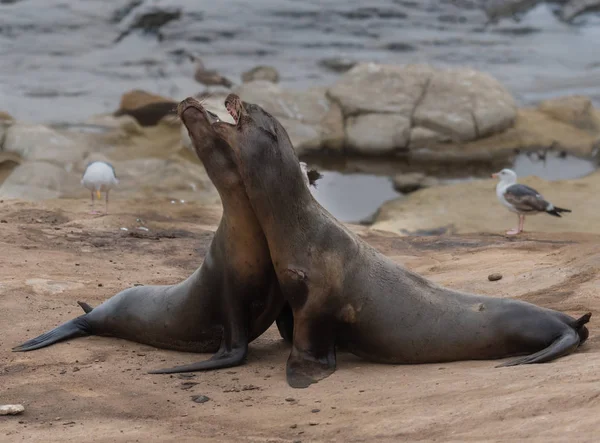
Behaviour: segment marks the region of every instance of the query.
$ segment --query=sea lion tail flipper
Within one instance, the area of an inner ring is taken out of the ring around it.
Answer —
[[[582,345],[587,339],[589,335],[589,331],[585,326],[590,320],[592,313],[588,312],[574,322],[573,327],[575,329],[579,336],[580,341],[579,345]]]
[[[85,313],[88,313],[92,311],[93,309],[93,307],[86,303],[85,302],[77,301],[77,304],[82,308]]]
[[[222,348],[214,355],[210,359],[196,363],[168,368],[149,371],[148,374],[167,374],[202,371],[232,367],[242,364],[246,357],[248,349],[248,345],[246,342],[245,346],[235,348],[229,351]]]
[[[91,335],[92,331],[88,321],[85,319],[85,315],[83,315],[67,322],[59,326],[54,329],[13,348],[12,352],[23,352],[30,351],[48,346],[57,342],[76,337]]]
[[[572,353],[580,344],[580,338],[578,332],[573,329],[569,328],[557,339],[549,346],[533,354],[511,360],[496,366],[496,368],[513,366],[527,364],[544,363]]]

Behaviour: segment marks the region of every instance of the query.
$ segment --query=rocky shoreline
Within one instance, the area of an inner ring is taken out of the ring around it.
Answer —
[[[305,91],[286,89],[277,84],[278,77],[264,66],[245,76],[247,82],[232,89],[245,100],[260,104],[284,123],[301,158],[355,158],[355,163],[375,159],[385,163],[397,160],[409,163],[418,171],[430,169],[466,170],[478,164],[486,173],[510,164],[519,153],[553,151],[559,156],[572,155],[595,160],[600,144],[600,112],[594,108],[590,99],[583,96],[566,96],[544,101],[533,108],[518,108],[510,92],[490,75],[467,68],[440,69],[427,65],[408,65],[398,66],[363,63],[350,68],[330,87],[315,87]],[[0,199],[43,200],[53,198],[86,198],[88,193],[78,184],[85,165],[91,160],[108,160],[114,164],[120,180],[119,195],[130,198],[154,198],[218,203],[218,195],[191,150],[186,132],[174,113],[178,98],[163,97],[149,92],[136,90],[125,93],[114,114],[93,116],[82,127],[60,128],[15,121],[6,113],[0,114]],[[399,232],[441,228],[435,217],[425,216],[432,223],[406,223],[406,210],[424,214],[411,203],[418,200],[434,211],[437,204],[430,192],[460,197],[461,193],[427,176],[402,177],[395,178],[396,188],[405,193],[432,186],[436,190],[387,203],[377,215],[375,226]],[[226,120],[230,120],[222,105],[226,92],[218,91],[203,98],[206,106]],[[487,233],[482,221],[475,228]],[[579,230],[578,224],[567,224],[572,229]],[[551,225],[566,227],[562,221]],[[456,232],[472,232],[459,227]]]

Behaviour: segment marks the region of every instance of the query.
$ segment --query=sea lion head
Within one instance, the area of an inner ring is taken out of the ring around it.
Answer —
[[[193,97],[188,97],[178,104],[177,111],[178,115],[186,128],[195,151],[205,166],[208,174],[220,193],[229,188],[241,186],[241,180],[234,161],[229,143],[235,140],[235,126],[220,120],[218,116],[205,108],[200,101]]]

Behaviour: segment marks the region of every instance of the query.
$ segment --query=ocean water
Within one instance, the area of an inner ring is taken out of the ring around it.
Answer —
[[[280,71],[282,85],[302,89],[310,86],[331,84],[339,76],[322,65],[322,61],[333,58],[401,64],[421,62],[444,66],[469,66],[491,73],[510,88],[520,103],[530,103],[549,96],[576,93],[590,95],[597,104],[600,97],[600,54],[596,44],[600,39],[600,19],[595,15],[587,15],[571,26],[557,20],[549,6],[543,4],[530,11],[519,23],[507,18],[494,26],[485,26],[486,16],[477,6],[478,0],[254,0],[154,0],[0,0],[0,109],[28,121],[61,123],[83,121],[91,115],[114,110],[123,92],[137,87],[179,99],[205,89],[193,80],[194,65],[186,54],[192,53],[200,57],[207,68],[217,70],[239,84],[241,72],[260,64],[272,65]],[[150,32],[135,27],[144,13]],[[168,16],[151,16],[155,9],[168,12]]]

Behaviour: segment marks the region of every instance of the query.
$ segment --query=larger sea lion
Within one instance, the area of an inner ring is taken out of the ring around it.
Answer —
[[[590,320],[591,312],[576,320],[565,314],[521,301],[468,294],[442,287],[402,267],[357,237],[319,205],[304,185],[297,157],[286,131],[276,119],[258,106],[242,102],[232,93],[226,100],[226,106],[237,123],[237,134],[229,140],[251,204],[266,237],[281,289],[293,312],[293,345],[287,364],[287,380],[292,387],[303,388],[334,373],[336,363],[335,347],[338,342],[357,356],[376,362],[395,364],[414,364],[522,356],[499,365],[504,366],[546,362],[571,353],[588,338],[588,330],[584,325]]]
[[[223,206],[223,216],[210,245],[202,266],[183,282],[168,286],[143,286],[126,289],[93,309],[84,303],[80,303],[86,314],[72,320],[13,349],[15,351],[30,351],[70,338],[89,335],[108,335],[171,350],[202,353],[217,352],[211,359],[184,367],[154,371],[166,373],[184,370],[201,370],[228,367],[243,363],[248,350],[248,343],[263,333],[275,320],[284,302],[279,289],[270,258],[265,237],[251,208],[230,151],[216,135],[212,125],[218,124],[218,118],[203,108],[197,100],[191,98],[179,103],[178,113],[188,131],[194,147],[212,181],[220,194]]]

